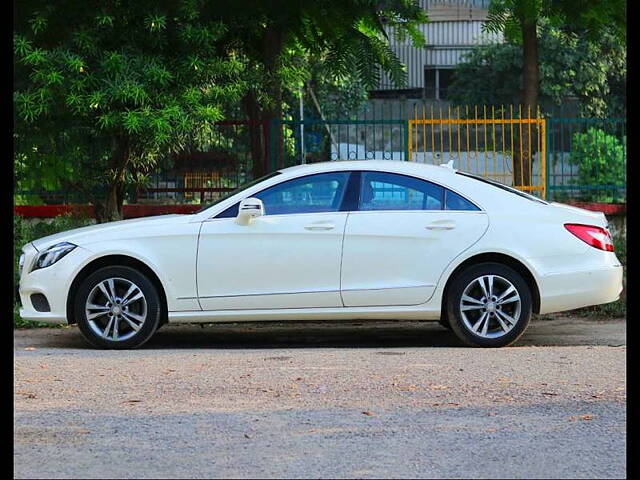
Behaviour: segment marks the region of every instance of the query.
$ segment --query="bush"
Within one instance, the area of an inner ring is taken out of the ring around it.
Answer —
[[[595,128],[589,128],[586,133],[574,133],[570,162],[578,166],[578,177],[575,183],[579,186],[590,187],[583,200],[589,201],[604,202],[616,200],[611,192],[626,186],[626,153],[625,149],[626,135],[620,140],[616,136],[608,134],[603,130]],[[600,185],[602,189],[592,189]]]
[[[50,221],[44,221],[36,222],[24,219],[23,217],[15,215],[14,220],[14,287],[19,281],[18,268],[19,258],[24,245],[36,239],[64,231],[88,225],[93,223],[93,219],[86,218],[67,215],[60,216],[55,218]],[[14,328],[23,328],[43,326],[48,326],[50,325],[37,322],[31,322],[22,320],[19,316],[19,299],[16,297],[14,305]]]

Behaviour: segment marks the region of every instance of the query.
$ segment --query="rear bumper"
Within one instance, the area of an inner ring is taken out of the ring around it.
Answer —
[[[569,272],[550,273],[540,278],[540,314],[551,313],[613,302],[619,299],[622,289],[623,268],[620,264],[600,268]]]

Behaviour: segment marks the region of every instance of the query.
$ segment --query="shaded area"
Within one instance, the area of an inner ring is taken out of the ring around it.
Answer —
[[[265,322],[189,325],[165,325],[141,348],[146,350],[163,349],[223,348],[227,349],[327,347],[345,348],[432,347],[465,347],[452,332],[440,326],[437,322],[373,321],[350,322],[328,321],[324,322],[311,321]],[[626,323],[624,319],[604,321],[566,316],[547,320],[534,319],[525,333],[514,346],[557,346],[598,345],[617,346],[626,345]],[[58,348],[89,348],[75,326],[67,328],[56,329],[20,330],[14,333],[15,347],[26,346]]]

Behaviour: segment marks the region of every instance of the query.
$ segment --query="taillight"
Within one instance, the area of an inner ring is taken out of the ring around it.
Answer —
[[[606,251],[613,252],[614,248],[613,242],[610,233],[604,228],[597,226],[578,224],[565,224],[565,228],[574,235],[586,243],[598,249]]]

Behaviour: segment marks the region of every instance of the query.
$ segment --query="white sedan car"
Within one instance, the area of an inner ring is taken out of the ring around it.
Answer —
[[[542,314],[615,301],[622,291],[622,266],[614,253],[605,215],[560,204],[549,203],[509,187],[444,166],[388,161],[341,161],[297,166],[280,170],[247,185],[193,215],[166,215],[90,226],[42,238],[24,246],[19,289],[23,318],[45,322],[76,324],[92,345],[105,348],[129,348],[141,346],[164,323],[225,322],[266,320],[363,319],[438,320],[468,345],[487,347],[508,346],[521,336],[534,312]]]

